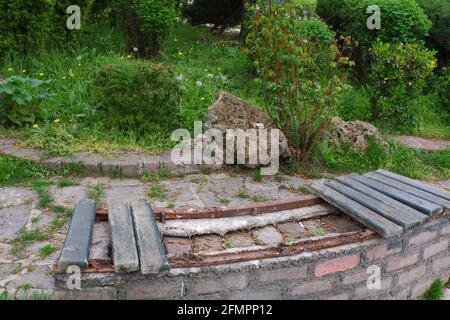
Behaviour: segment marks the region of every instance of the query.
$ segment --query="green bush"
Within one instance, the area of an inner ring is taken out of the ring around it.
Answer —
[[[447,111],[450,112],[450,67],[448,67],[444,69],[442,73],[438,79],[436,89],[437,87],[437,93],[439,98],[439,102],[442,108]]]
[[[449,61],[450,49],[450,1],[446,0],[419,0],[419,3],[425,13],[432,22],[432,27],[430,31],[429,37],[427,39],[427,45],[440,51],[443,60]]]
[[[130,47],[136,47],[138,50],[136,54],[140,57],[149,58],[157,56],[160,50],[162,40],[170,30],[174,23],[178,13],[179,0],[114,0],[112,4],[112,8],[116,15],[116,20],[121,24],[129,43]]]
[[[406,43],[421,40],[427,36],[432,24],[418,4],[416,0],[343,0],[339,1],[331,0],[318,0],[317,9],[317,13],[324,19],[345,35],[351,35],[364,46],[369,47],[371,42],[378,38],[384,42],[394,43],[401,42]],[[380,7],[381,13],[381,30],[372,30],[368,29],[366,23],[369,16],[367,13],[367,6],[376,5]]]
[[[371,92],[371,99],[370,97],[372,119],[376,120],[382,117],[398,118],[408,113],[410,102],[420,95],[428,77],[431,76],[436,65],[436,61],[434,57],[435,53],[425,48],[418,44],[390,44],[377,41],[371,49],[371,57],[372,63],[369,72],[369,80]]]
[[[39,107],[40,101],[51,95],[51,93],[48,88],[49,81],[45,81],[17,76],[13,76],[4,80],[4,83],[0,83],[0,124],[13,124],[20,127],[29,124],[34,124],[38,118],[43,116],[43,111]]]
[[[247,53],[254,61],[262,87],[262,92],[265,102],[265,109],[277,127],[285,133],[289,140],[290,145],[295,151],[295,158],[302,160],[307,158],[313,147],[325,131],[328,121],[328,113],[335,107],[343,86],[342,79],[338,77],[338,70],[339,52],[335,46],[330,44],[331,31],[323,32],[327,29],[326,24],[317,19],[309,20],[299,19],[303,13],[290,3],[269,6],[264,1],[260,1],[247,39],[248,48]]]
[[[146,61],[133,60],[104,66],[93,74],[92,93],[93,102],[106,127],[119,129],[125,131],[133,131],[141,134],[151,132],[151,130],[168,130],[174,127],[177,123],[176,119],[178,90],[174,75],[163,65],[153,64]]]

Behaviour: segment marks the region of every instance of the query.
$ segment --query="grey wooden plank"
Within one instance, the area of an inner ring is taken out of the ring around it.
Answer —
[[[358,175],[352,175],[350,178],[370,187],[384,194],[397,200],[418,210],[421,212],[431,216],[441,213],[444,209],[440,206],[409,194],[369,178]]]
[[[341,183],[334,181],[325,184],[338,192],[357,202],[367,208],[375,212],[398,225],[402,226],[406,230],[412,227],[419,225],[421,221],[394,209],[391,207],[381,202],[347,186]]]
[[[160,232],[154,217],[150,206],[144,201],[136,201],[131,204],[133,218],[136,234],[136,238],[140,261],[141,274],[148,274],[157,273],[163,271],[167,271],[169,267],[165,250],[161,238]]]
[[[381,169],[374,171],[381,174],[385,176],[406,184],[421,190],[450,201],[450,192],[447,192],[443,190],[439,190],[433,186],[430,185],[426,183],[419,181],[403,176],[394,173]]]
[[[90,247],[94,222],[95,220],[96,202],[88,199],[82,199],[75,205],[72,217],[63,248],[58,263],[59,268],[64,271],[70,266],[77,266],[83,270],[88,269],[89,265],[88,264]]]
[[[430,219],[428,216],[420,212],[415,209],[400,202],[359,182],[350,178],[353,174],[345,176],[337,177],[336,180],[346,185],[367,195],[385,204],[390,206],[396,210],[400,211],[408,215],[417,219],[422,223]]]
[[[450,210],[450,202],[444,199],[410,186],[408,185],[374,172],[364,174],[365,176],[380,182],[408,193],[415,196],[434,203],[441,206],[447,210]]]
[[[111,228],[112,242],[112,250],[115,272],[131,272],[139,270],[139,262],[131,211],[129,203],[116,200],[110,200],[108,203],[109,220]]]
[[[396,236],[402,234],[403,230],[401,227],[381,216],[369,209],[343,195],[342,194],[323,184],[313,184],[312,187],[319,196],[329,203],[353,218],[386,238]]]

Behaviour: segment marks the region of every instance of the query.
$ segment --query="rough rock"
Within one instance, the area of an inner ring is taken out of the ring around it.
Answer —
[[[334,117],[331,121],[331,128],[328,134],[328,139],[335,142],[348,142],[355,148],[359,150],[365,150],[368,144],[369,139],[373,139],[384,148],[388,150],[388,145],[383,139],[378,128],[369,123],[357,120],[358,121],[349,121],[347,122],[338,117]]]
[[[258,107],[250,104],[227,92],[219,92],[218,100],[208,109],[206,116],[206,121],[205,125],[206,129],[219,129],[223,134],[223,139],[224,145],[226,140],[226,129],[240,129],[244,130],[253,129],[267,129],[267,150],[262,150],[259,147],[259,152],[267,152],[270,160],[274,159],[269,149],[271,145],[270,141],[271,133],[275,126],[268,116]],[[245,166],[249,168],[255,168],[263,166],[258,156],[257,160],[256,164],[250,163],[249,159],[252,159],[252,155],[258,154],[258,148],[252,148],[250,141],[258,143],[263,138],[258,130],[256,136],[247,136],[245,155]],[[286,136],[280,130],[279,135],[279,155],[282,157],[288,157],[290,154]],[[233,153],[236,159],[239,151],[235,143],[233,149],[229,148],[225,150],[224,159],[227,154]],[[236,133],[236,136],[241,136],[241,134]]]

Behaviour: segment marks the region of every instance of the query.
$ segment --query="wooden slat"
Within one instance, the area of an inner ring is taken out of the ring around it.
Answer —
[[[416,210],[415,209],[400,202],[359,182],[351,179],[353,174],[347,176],[337,177],[336,180],[346,185],[367,195],[393,208],[398,211],[402,212],[418,220],[422,223],[430,219],[428,216]]]
[[[408,185],[374,172],[364,174],[365,176],[380,182],[408,193],[415,196],[434,203],[441,206],[447,210],[450,210],[450,201],[441,198]]]
[[[141,271],[142,274],[146,274],[157,273],[163,271],[167,271],[169,268],[165,251],[163,245],[158,227],[150,207],[145,201],[138,201],[131,204],[134,225],[136,233],[136,237],[139,254]]]
[[[323,199],[358,221],[386,238],[396,236],[402,234],[403,228],[367,208],[357,202],[352,200],[327,186],[320,184],[314,184],[312,187]]]
[[[440,206],[407,193],[374,180],[369,178],[358,175],[352,175],[350,178],[370,187],[388,196],[393,198],[422,212],[430,216],[433,216],[442,212],[443,208]]]
[[[112,249],[115,272],[131,272],[139,270],[139,262],[136,244],[130,205],[128,203],[114,200],[113,200],[108,203],[109,216],[109,220],[111,228],[112,242]]]
[[[360,192],[349,187],[341,183],[334,181],[325,184],[338,192],[357,202],[382,216],[398,225],[402,226],[406,230],[418,225],[422,222],[421,221],[396,210],[389,206]]]
[[[385,170],[380,169],[376,171],[376,172],[393,179],[421,190],[432,194],[439,197],[447,200],[450,201],[450,192],[447,192],[443,190],[439,190],[432,186],[426,183],[393,173]]]
[[[270,201],[248,205],[236,206],[228,206],[208,208],[153,208],[153,213],[156,219],[166,220],[185,219],[198,219],[217,218],[234,217],[248,215],[254,215],[281,211],[307,207],[324,203],[322,199],[314,195],[305,195],[291,199]]]
[[[94,200],[82,199],[76,204],[61,255],[59,259],[58,268],[64,271],[70,266],[74,265],[79,267],[83,270],[88,269],[89,252],[92,236],[93,227],[95,218],[95,210],[96,204]]]

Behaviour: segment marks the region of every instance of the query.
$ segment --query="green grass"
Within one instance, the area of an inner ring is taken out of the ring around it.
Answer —
[[[445,289],[445,284],[439,279],[433,282],[429,288],[424,294],[423,297],[426,300],[440,300],[443,298]]]
[[[301,185],[302,186],[298,186],[297,191],[303,194],[309,194],[311,193],[311,189],[310,191],[309,187]]]
[[[259,169],[257,169],[253,171],[252,176],[253,180],[256,182],[260,182],[262,181],[262,177],[261,170]]]
[[[94,185],[90,185],[86,187],[86,191],[87,195],[88,198],[96,201],[100,201],[102,198],[104,194],[104,186],[100,183],[98,183]]]
[[[175,176],[169,169],[165,167],[162,167],[155,171],[148,171],[147,169],[141,177],[141,181],[146,182],[150,181],[155,182],[162,180],[166,180],[175,177]]]
[[[76,184],[76,180],[72,177],[66,177],[68,178],[63,178],[57,181],[56,184],[58,188],[66,188],[64,187],[72,186]]]
[[[224,205],[229,205],[231,203],[231,199],[230,201],[229,199],[220,197],[219,200],[220,203]]]
[[[0,301],[13,300],[50,300],[52,299],[52,295],[48,293],[46,293],[42,290],[34,291],[30,293],[29,292],[30,288],[31,290],[31,285],[27,284],[26,285],[21,287],[14,295],[10,295],[8,291],[4,290],[0,292]]]
[[[36,180],[31,183],[33,189],[37,192],[38,196],[38,200],[37,207],[39,209],[44,209],[48,207],[52,201],[53,200],[50,193],[49,188],[51,185],[53,183],[45,180]]]
[[[39,249],[39,255],[41,259],[43,259],[47,257],[53,253],[57,250],[57,248],[50,244],[47,244]]]
[[[34,180],[44,178],[49,176],[53,173],[43,167],[43,166],[31,163],[31,162],[10,157],[4,156],[0,156],[0,186],[8,186],[27,183]]]
[[[151,183],[148,193],[148,195],[150,199],[156,199],[161,200],[165,198],[167,196],[163,187],[157,183],[153,183],[152,185]]]

